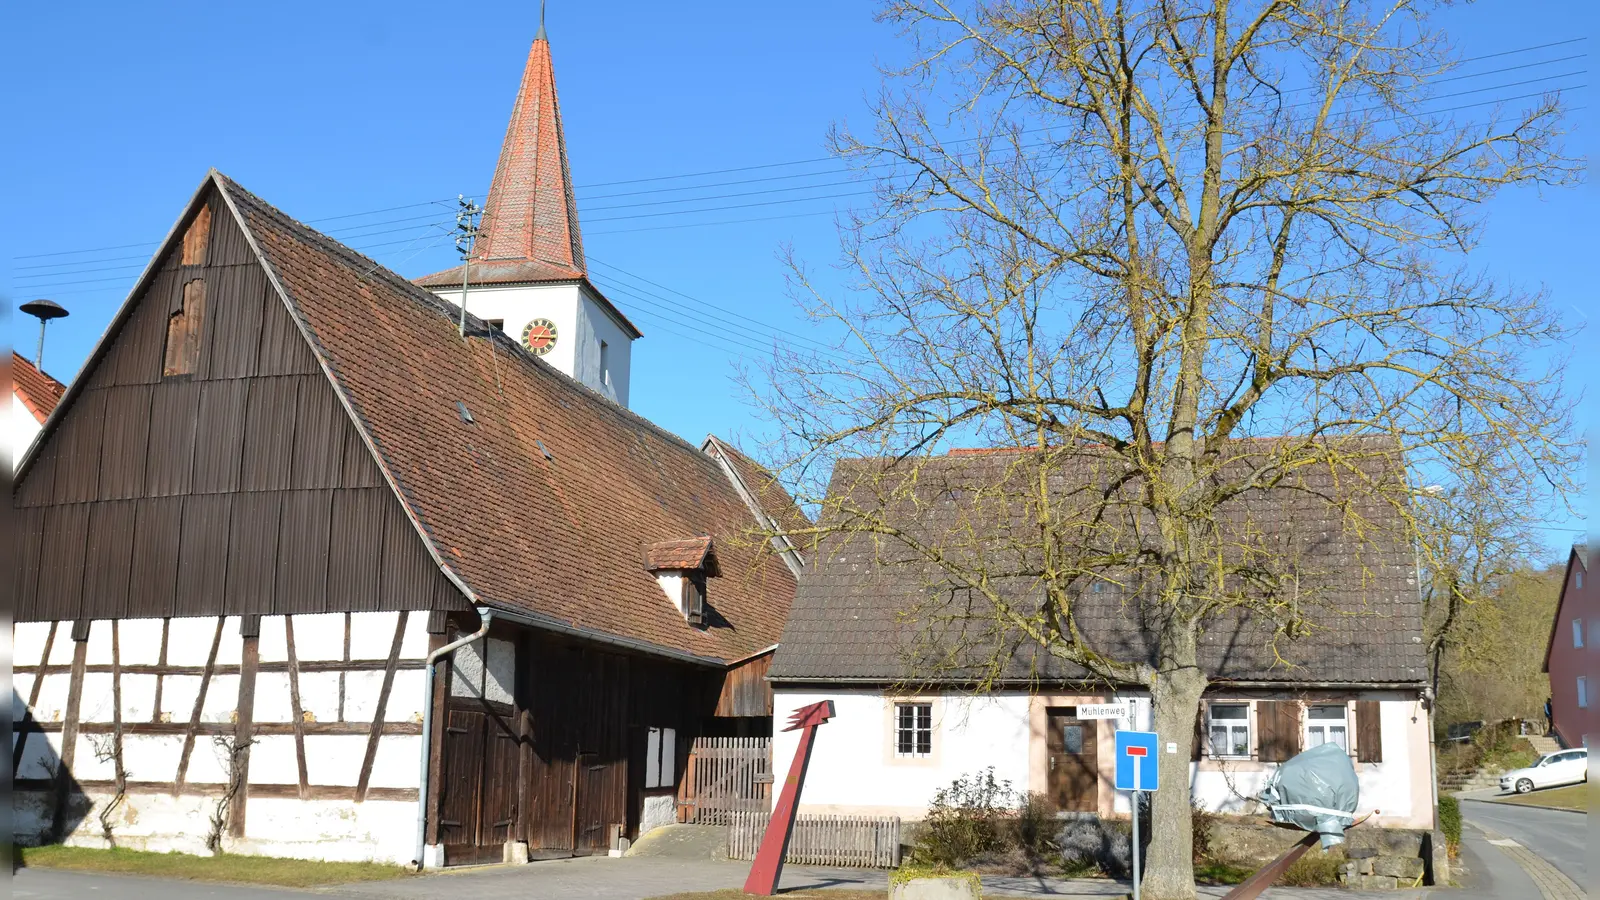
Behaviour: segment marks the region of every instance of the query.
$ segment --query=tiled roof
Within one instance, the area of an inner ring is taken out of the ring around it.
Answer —
[[[811,520],[771,472],[732,445],[713,436],[709,436],[702,446],[703,450],[727,461],[742,485],[750,492],[760,514],[771,520],[768,525],[774,525],[786,532],[797,535],[788,542],[803,555],[805,551],[804,540],[798,533],[813,526]]]
[[[670,570],[690,570],[704,568],[712,549],[712,538],[707,536],[688,539],[656,542],[650,545],[646,555],[646,568],[651,571]]]
[[[714,661],[737,660],[776,642],[793,596],[795,579],[780,557],[746,535],[754,525],[751,513],[715,458],[565,376],[469,315],[469,339],[458,337],[452,306],[359,254],[293,221],[219,174],[216,179],[266,263],[315,350],[445,570],[480,604],[521,613],[569,628]],[[688,626],[641,563],[650,544],[704,534],[715,538],[722,575],[706,585],[717,626],[702,630]],[[472,425],[465,422],[458,402],[471,412]]]
[[[1387,479],[1398,467],[1377,452],[1357,463],[1358,473],[1302,468],[1280,487],[1250,491],[1223,506],[1228,532],[1298,573],[1304,614],[1312,630],[1309,638],[1276,639],[1274,624],[1251,614],[1231,614],[1210,621],[1201,638],[1201,660],[1211,679],[1241,682],[1421,685],[1427,678],[1414,556],[1405,542],[1393,506],[1359,486],[1367,479]],[[947,573],[876,535],[829,536],[817,547],[803,579],[770,675],[777,681],[918,681],[938,670],[940,679],[971,679],[974,663],[997,656],[1009,660],[1001,679],[1015,682],[1084,680],[1088,672],[1043,653],[1019,633],[985,618],[980,596],[955,589]],[[916,461],[914,476],[890,459],[851,460],[836,465],[829,494],[862,509],[883,509],[898,526],[961,559],[982,559],[998,590],[1023,609],[1038,601],[1036,538],[1012,529],[1033,527],[1033,518],[1018,500],[981,496],[980,490],[1018,476],[1019,452],[965,453]],[[1096,650],[1122,662],[1152,661],[1153,634],[1141,625],[1134,590],[1114,580],[1098,588],[1084,583],[1072,606],[1077,624]],[[1108,472],[1087,469],[1080,475],[1057,472],[1051,488],[1063,498],[1080,491],[1095,496],[1109,483]],[[973,600],[974,611],[956,623],[940,622],[931,612],[950,613],[950,600]],[[1359,535],[1345,523],[1360,520],[1366,527]],[[1111,529],[1128,541],[1134,529]]]
[[[65,390],[64,385],[39,369],[30,361],[13,351],[11,371],[13,390],[38,422],[43,423],[56,406]]]
[[[485,206],[473,260],[491,263],[475,276],[481,282],[573,279],[584,276],[586,268],[556,89],[549,43],[542,30],[532,43]]]

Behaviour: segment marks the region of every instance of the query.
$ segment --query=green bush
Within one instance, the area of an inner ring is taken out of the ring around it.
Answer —
[[[1007,849],[1006,826],[1014,805],[1016,795],[1009,781],[998,780],[991,767],[980,772],[959,777],[936,793],[913,849],[913,861],[923,865],[960,867],[981,856]]]
[[[1461,840],[1462,821],[1459,801],[1453,796],[1443,795],[1438,798],[1438,816],[1439,826],[1445,837],[1452,855],[1456,852]]]

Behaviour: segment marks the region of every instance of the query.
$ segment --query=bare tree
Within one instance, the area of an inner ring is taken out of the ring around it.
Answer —
[[[1331,0],[1009,0],[957,6],[944,0],[887,0],[880,15],[908,35],[912,61],[888,73],[870,132],[836,131],[835,150],[876,181],[876,204],[842,224],[846,286],[823,284],[795,261],[796,291],[814,316],[848,332],[833,353],[784,352],[752,390],[784,435],[769,455],[802,500],[820,506],[820,524],[791,538],[869,540],[884,561],[921,567],[947,589],[941,607],[915,613],[933,631],[968,619],[989,642],[991,675],[1017,654],[1039,652],[1117,683],[1148,686],[1159,732],[1189,736],[1207,680],[1197,648],[1208,623],[1245,613],[1276,623],[1274,641],[1310,634],[1300,571],[1261,528],[1227,518],[1234,500],[1259,488],[1296,487],[1314,470],[1343,485],[1322,497],[1352,536],[1368,542],[1373,503],[1402,525],[1387,540],[1443,549],[1453,507],[1471,496],[1523,516],[1571,488],[1577,456],[1559,376],[1566,327],[1540,294],[1497,282],[1471,265],[1479,206],[1503,186],[1568,183],[1576,172],[1561,150],[1562,100],[1556,93],[1506,106],[1443,85],[1457,55],[1428,19],[1431,2]],[[991,482],[954,487],[977,514],[935,529],[906,527],[934,452],[962,443],[1032,449],[991,470]],[[1100,578],[1121,584],[1156,643],[1149,656],[1124,657],[1088,637],[1073,615],[1084,585]],[[1188,797],[1158,793],[1145,897],[1194,897]],[[1163,781],[1187,783],[1187,756],[1161,755]],[[1414,501],[1417,485],[1436,485],[1424,522]],[[998,509],[1009,518],[1003,531],[983,530]],[[891,463],[835,466],[863,456]]]

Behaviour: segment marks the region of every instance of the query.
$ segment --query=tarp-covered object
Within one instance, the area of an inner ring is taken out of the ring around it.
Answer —
[[[1273,821],[1292,825],[1321,834],[1322,848],[1327,849],[1343,842],[1345,830],[1353,825],[1359,798],[1359,783],[1351,761],[1346,752],[1336,744],[1326,743],[1299,754],[1283,764],[1267,781],[1259,798],[1268,806]]]

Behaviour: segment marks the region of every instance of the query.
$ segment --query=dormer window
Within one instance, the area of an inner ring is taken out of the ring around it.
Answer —
[[[646,553],[646,569],[654,575],[666,595],[691,626],[702,629],[708,625],[707,578],[719,575],[715,553],[709,535],[690,539],[658,542],[649,546]]]

